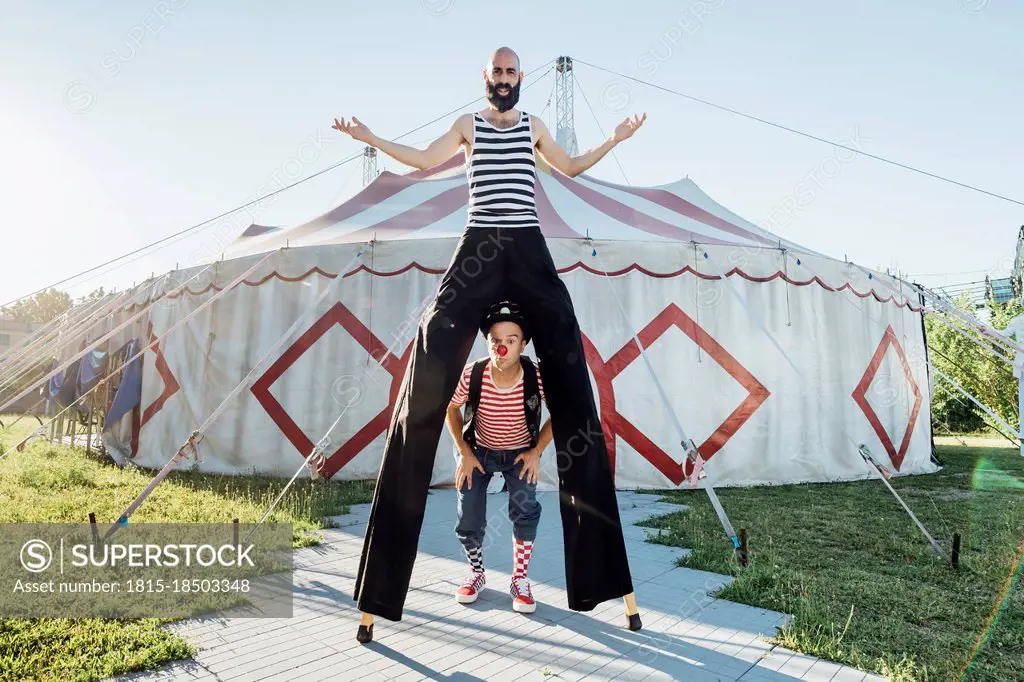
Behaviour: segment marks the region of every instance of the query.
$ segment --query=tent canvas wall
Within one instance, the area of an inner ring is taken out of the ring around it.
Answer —
[[[870,475],[855,449],[863,441],[900,473],[932,472],[928,382],[919,296],[893,280],[789,243],[726,210],[687,179],[659,187],[634,188],[581,176],[571,179],[540,165],[537,206],[553,258],[572,295],[584,338],[594,389],[619,488],[678,486],[687,473],[676,431],[632,338],[635,329],[681,420],[706,460],[717,485],[846,480]],[[268,252],[278,251],[266,265],[144,356],[141,402],[144,417],[133,455],[123,428],[108,430],[105,440],[116,456],[149,467],[161,467],[239,382],[263,360],[252,387],[237,396],[204,436],[200,449],[204,471],[291,474],[344,409],[327,451],[327,474],[347,479],[376,478],[391,412],[421,312],[432,298],[465,224],[466,182],[460,155],[430,171],[401,176],[385,172],[356,196],[314,220],[289,229],[254,225],[229,248],[227,257],[184,287],[174,287],[200,270],[173,273],[147,319],[156,338]],[[275,354],[267,351],[338,275],[344,275],[336,294],[323,303]],[[432,483],[451,483],[454,472],[453,444],[445,430],[438,448]],[[542,486],[556,486],[558,462],[572,455],[549,450],[542,459]],[[758,317],[800,370],[794,370],[753,319]],[[360,249],[364,253],[351,272],[338,272]],[[470,359],[485,353],[480,338]],[[718,276],[725,269],[731,288]]]

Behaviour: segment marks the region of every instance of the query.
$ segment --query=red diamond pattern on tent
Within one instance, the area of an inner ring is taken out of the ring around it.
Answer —
[[[705,461],[709,461],[743,425],[770,395],[766,387],[759,381],[687,314],[674,304],[670,304],[636,335],[647,349],[672,326],[676,326],[713,359],[744,388],[748,391],[748,395],[740,404],[697,449]],[[622,371],[640,357],[640,350],[632,339],[605,362],[601,358],[594,345],[584,335],[583,340],[588,363],[597,383],[602,425],[608,447],[612,471],[615,463],[615,436],[619,435],[677,486],[691,473],[692,465],[688,460],[683,467],[616,411],[613,381]]]
[[[334,452],[327,454],[328,459],[321,472],[326,478],[330,478],[376,438],[387,430],[413,344],[411,341],[400,359],[394,356],[378,338],[346,307],[338,302],[317,321],[282,354],[253,385],[250,390],[291,443],[295,446],[301,457],[305,460],[316,444],[307,436],[270,392],[271,386],[307,351],[336,324],[346,330],[392,377],[388,405]]]
[[[171,371],[154,333],[152,322],[149,322],[147,329],[148,338],[152,351],[155,355],[155,367],[164,384],[163,390],[154,402],[144,409],[139,426],[139,431],[157,413],[170,398],[180,390],[180,386]]]
[[[899,470],[908,449],[923,399],[918,386],[913,377],[908,361],[891,325],[886,330],[864,374],[852,394],[854,400],[864,413],[877,436],[886,450],[895,469]],[[894,349],[899,358],[915,399],[913,407],[898,451],[876,413],[868,401],[866,395],[887,351],[890,346]]]

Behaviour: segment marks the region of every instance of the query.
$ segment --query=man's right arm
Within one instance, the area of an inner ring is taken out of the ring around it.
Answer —
[[[459,117],[444,134],[432,142],[423,150],[383,139],[373,133],[357,119],[347,123],[343,119],[332,127],[348,134],[354,138],[378,149],[401,163],[422,170],[429,169],[446,161],[458,152],[460,147],[466,139],[464,132],[469,116],[468,114]]]
[[[474,453],[471,447],[464,439],[462,433],[464,422],[460,410],[462,406],[453,401],[448,408],[446,422],[460,453],[460,457],[456,466],[455,475],[455,484],[457,489],[461,490],[464,482],[468,489],[472,489],[473,470],[479,470],[481,474],[485,474],[485,469]]]
[[[464,440],[463,435],[464,421],[460,405],[450,404],[447,411],[446,423],[454,441],[459,450],[462,455],[473,455],[472,450],[469,444]]]

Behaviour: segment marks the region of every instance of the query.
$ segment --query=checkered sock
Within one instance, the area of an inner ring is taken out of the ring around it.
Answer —
[[[466,547],[465,551],[473,572],[480,574],[484,573],[483,557],[482,548],[480,547]]]
[[[529,541],[514,539],[514,569],[513,578],[526,578],[533,547],[533,541]]]

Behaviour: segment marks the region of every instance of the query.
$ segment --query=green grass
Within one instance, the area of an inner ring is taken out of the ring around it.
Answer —
[[[195,654],[186,642],[160,628],[167,619],[0,619],[0,680],[95,680],[136,670],[157,668],[167,662]],[[22,452],[14,452],[0,461],[0,523],[56,522],[61,523],[86,523],[91,510],[101,524],[112,523],[151,480],[155,471],[119,468],[106,456],[36,439]],[[260,476],[209,475],[186,471],[171,473],[131,517],[133,523],[228,523],[237,516],[241,523],[256,523],[288,481]],[[348,505],[370,502],[374,483],[312,481],[304,474],[298,478],[265,523],[292,523],[294,548],[319,543],[317,531],[325,527],[324,517],[348,513]],[[5,414],[0,418],[8,428],[0,430],[0,456],[39,425],[29,417],[10,428],[16,418]]]
[[[948,553],[953,532],[962,534],[961,570],[954,570],[935,555],[919,530],[880,481],[717,490],[735,528],[747,528],[751,562],[742,570],[704,491],[671,491],[665,498],[690,505],[689,510],[650,520],[645,525],[662,529],[659,542],[694,549],[680,564],[693,568],[735,575],[737,579],[718,594],[722,598],[792,614],[793,620],[774,640],[782,646],[904,680],[1024,680],[1024,586],[1020,577],[1024,539],[1024,461],[1013,448],[939,447],[939,454],[946,466],[939,474],[894,478],[892,484]]]

